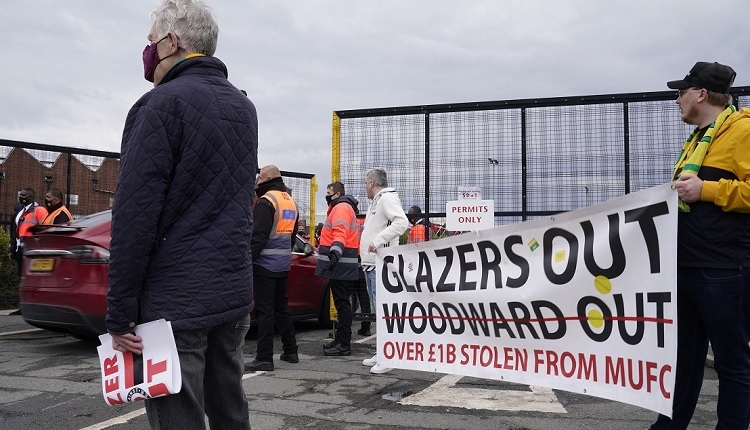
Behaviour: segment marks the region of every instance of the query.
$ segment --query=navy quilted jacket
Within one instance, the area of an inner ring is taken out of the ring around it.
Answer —
[[[141,97],[129,111],[123,132],[120,167],[113,208],[110,254],[107,329],[114,334],[130,333],[133,325],[162,318],[171,321],[174,331],[186,331],[206,328],[241,318],[249,312],[252,304],[252,268],[249,246],[252,229],[251,200],[257,168],[257,116],[253,103],[228,81],[226,66],[218,58],[202,56],[188,59],[176,64],[156,87]]]

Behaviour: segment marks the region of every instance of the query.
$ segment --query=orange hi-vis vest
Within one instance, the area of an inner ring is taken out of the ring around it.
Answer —
[[[425,225],[421,223],[416,223],[411,227],[408,240],[409,243],[414,243],[425,242],[427,235],[427,229]]]
[[[294,227],[298,215],[296,204],[288,193],[276,190],[272,190],[267,192],[261,197],[269,201],[272,205],[274,209],[274,218],[270,234],[267,242],[258,259],[253,263],[273,272],[286,272],[290,271],[291,265],[291,245],[292,235],[295,234]]]
[[[68,217],[69,221],[73,219],[72,215],[71,214],[67,208],[64,205],[47,215],[47,217],[43,220],[42,224],[49,225],[54,223],[54,221],[60,213],[65,213]]]
[[[21,238],[33,236],[29,230],[31,227],[42,223],[47,215],[47,211],[44,207],[40,206],[35,203],[35,204],[23,213],[18,224],[18,237]]]
[[[344,202],[339,202],[328,208],[328,215],[321,231],[319,247],[319,257],[316,269],[316,275],[328,277],[332,279],[345,280],[358,280],[359,256],[360,224],[351,205]],[[333,270],[328,270],[330,262],[329,258],[330,250],[334,250],[341,256]]]

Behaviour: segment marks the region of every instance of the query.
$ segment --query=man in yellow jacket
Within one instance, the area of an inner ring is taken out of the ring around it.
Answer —
[[[717,63],[697,62],[684,79],[668,82],[668,87],[677,90],[677,99],[682,121],[697,126],[684,144],[672,175],[680,202],[677,244],[677,299],[678,341],[672,418],[660,415],[650,430],[683,429],[688,427],[700,394],[709,340],[713,351],[719,382],[719,393],[717,409],[718,429],[747,429],[750,424],[750,112],[747,108],[737,111],[729,93],[736,74],[731,67]]]

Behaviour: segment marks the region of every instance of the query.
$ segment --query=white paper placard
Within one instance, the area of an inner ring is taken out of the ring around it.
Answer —
[[[181,389],[181,373],[179,359],[170,322],[161,319],[136,326],[134,332],[142,338],[143,346],[142,354],[123,353],[113,349],[111,335],[103,334],[99,336],[101,344],[97,349],[99,356],[104,400],[109,406],[178,393]]]

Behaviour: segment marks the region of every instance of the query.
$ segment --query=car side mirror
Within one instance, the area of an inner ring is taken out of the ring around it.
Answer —
[[[308,256],[312,255],[314,251],[312,245],[308,243],[305,243],[304,248],[304,253],[307,257]]]

